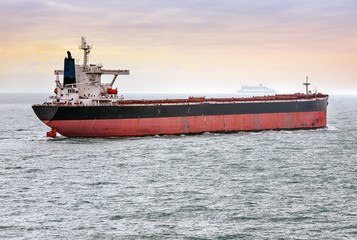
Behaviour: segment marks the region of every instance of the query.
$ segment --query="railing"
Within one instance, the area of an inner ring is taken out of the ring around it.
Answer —
[[[47,102],[38,105],[51,106],[69,106],[73,107],[80,106],[112,106],[135,105],[175,105],[180,104],[184,105],[206,103],[206,104],[227,103],[250,102],[274,101],[305,100],[321,98],[325,98],[329,96],[324,94],[319,93],[315,94],[302,94],[298,93],[296,94],[277,95],[269,96],[262,96],[242,98],[199,98],[177,99],[153,100],[119,100],[105,99],[92,101],[91,104],[78,103],[73,103],[69,102],[65,103],[61,102]]]

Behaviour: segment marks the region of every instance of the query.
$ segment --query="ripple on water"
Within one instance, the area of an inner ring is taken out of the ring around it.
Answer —
[[[0,187],[1,211],[0,238],[29,239],[241,239],[357,239],[355,201],[357,197],[356,136],[357,128],[355,99],[345,98],[331,98],[329,106],[328,128],[315,130],[244,132],[228,134],[216,133],[205,133],[200,135],[158,136],[124,138],[94,139],[58,137],[54,139],[47,139],[44,134],[49,129],[39,122],[33,114],[30,105],[24,103],[12,106],[0,103],[0,121],[2,125],[0,140]],[[17,121],[19,112],[24,119]]]

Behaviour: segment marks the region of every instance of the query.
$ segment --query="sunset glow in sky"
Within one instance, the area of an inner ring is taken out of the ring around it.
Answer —
[[[243,85],[257,85],[261,83],[282,93],[302,92],[304,88],[302,83],[308,75],[313,87],[325,93],[357,92],[357,0],[269,0],[263,1],[217,0],[148,0],[118,1],[88,0],[66,1],[0,0],[0,92],[52,92],[55,86],[53,70],[63,68],[63,60],[68,49],[77,60],[83,61],[82,51],[78,49],[81,36],[85,36],[89,44],[93,45],[89,62],[102,63],[105,69],[130,69],[132,75],[120,77],[115,86],[122,92],[235,92]]]

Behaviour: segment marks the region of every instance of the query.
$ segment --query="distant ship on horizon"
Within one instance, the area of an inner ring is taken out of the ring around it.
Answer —
[[[262,93],[271,94],[275,94],[276,92],[275,90],[267,87],[262,84],[260,84],[256,86],[242,85],[242,86],[240,90],[238,90],[238,93]]]

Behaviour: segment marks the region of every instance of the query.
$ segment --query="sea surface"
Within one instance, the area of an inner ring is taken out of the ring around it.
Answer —
[[[328,101],[328,128],[312,130],[245,132],[226,134],[205,133],[200,135],[162,136],[100,139],[88,139],[59,137],[52,139],[44,137],[49,128],[39,121],[31,109],[31,104],[45,102],[47,94],[10,94],[0,93],[0,238],[7,239],[357,239],[357,96],[332,95]],[[126,94],[125,98],[141,99],[141,94]],[[171,96],[147,94],[143,97],[156,97],[165,98]]]

